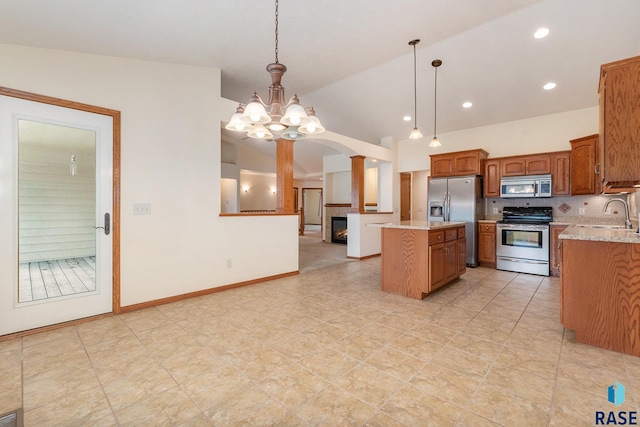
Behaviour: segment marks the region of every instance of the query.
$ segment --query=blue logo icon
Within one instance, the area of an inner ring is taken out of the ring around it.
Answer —
[[[616,381],[614,385],[610,385],[608,388],[608,401],[616,406],[616,407],[624,403],[625,399],[625,388],[623,385]]]

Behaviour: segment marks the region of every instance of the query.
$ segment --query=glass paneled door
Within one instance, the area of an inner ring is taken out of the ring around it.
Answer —
[[[4,212],[0,224],[0,335],[59,323],[112,311],[113,290],[112,275],[112,243],[111,223],[113,192],[113,117],[7,96],[0,96],[0,211]]]

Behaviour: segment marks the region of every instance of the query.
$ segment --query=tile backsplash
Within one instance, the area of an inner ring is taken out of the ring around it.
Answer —
[[[603,212],[603,207],[608,200],[615,197],[621,198],[629,203],[631,218],[637,226],[640,200],[637,193],[627,195],[587,196],[561,196],[549,198],[515,198],[511,199],[485,198],[485,219],[502,219],[502,208],[506,206],[552,206],[554,221],[581,222],[592,222],[597,221],[603,223],[624,223],[625,216],[623,204],[614,202],[610,205],[607,213]]]

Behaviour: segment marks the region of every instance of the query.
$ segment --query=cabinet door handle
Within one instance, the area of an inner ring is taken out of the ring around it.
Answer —
[[[594,166],[594,172],[595,174],[599,174],[600,173],[599,171],[599,167],[600,163],[596,163]]]

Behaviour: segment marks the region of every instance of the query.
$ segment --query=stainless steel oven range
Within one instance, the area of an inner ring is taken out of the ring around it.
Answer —
[[[552,220],[552,207],[503,207],[503,219],[497,223],[496,249],[497,263],[497,269],[518,272],[549,276],[550,272],[549,267],[550,252],[549,247],[549,224]]]

